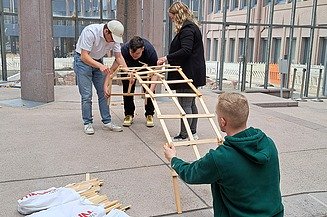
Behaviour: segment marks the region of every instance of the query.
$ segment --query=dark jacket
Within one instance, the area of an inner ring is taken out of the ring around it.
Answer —
[[[171,160],[172,167],[179,175],[181,179],[190,184],[211,184],[213,200],[214,217],[283,217],[283,209],[280,187],[280,175],[278,155],[274,142],[260,130],[251,127],[233,136],[226,136],[224,144],[220,146],[215,150],[211,150],[202,158],[190,164],[176,157]]]
[[[173,66],[181,66],[183,72],[189,79],[193,79],[193,84],[197,87],[204,86],[206,83],[206,71],[203,45],[201,32],[197,25],[190,21],[185,21],[179,32],[176,35],[170,45],[169,53],[167,56],[168,63]],[[182,78],[180,77],[178,72],[169,72],[167,80],[181,80]],[[171,89],[181,89],[190,88],[189,85],[185,84],[176,84],[170,85]]]

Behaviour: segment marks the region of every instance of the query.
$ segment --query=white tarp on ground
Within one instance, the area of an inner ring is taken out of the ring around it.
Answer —
[[[46,190],[41,190],[29,193],[29,194],[18,200],[18,212],[25,215],[50,208],[56,206],[64,204],[72,201],[79,200],[80,196],[75,190],[68,188],[66,188],[62,187],[58,188],[53,187]]]
[[[87,199],[81,198],[78,200],[72,201],[61,205],[49,208],[49,209],[34,213],[30,215],[27,216],[31,217],[76,217],[105,217],[106,213],[103,205],[97,205],[93,204],[89,201]]]
[[[129,217],[129,215],[128,215],[123,211],[117,209],[113,209],[105,216],[108,217]]]

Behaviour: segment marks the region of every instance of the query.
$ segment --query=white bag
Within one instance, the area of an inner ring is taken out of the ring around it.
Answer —
[[[103,205],[96,205],[91,203],[91,202],[84,198],[79,198],[81,199],[73,201],[61,205],[49,208],[49,209],[34,213],[30,215],[27,216],[29,217],[105,217],[106,215],[105,210]]]
[[[117,209],[113,209],[105,216],[108,217],[131,217],[128,215],[123,211]]]
[[[66,188],[62,187],[58,188],[53,187],[46,190],[43,190],[32,192],[25,196],[21,199],[18,200],[18,212],[25,215],[35,212],[47,209],[51,207],[57,206],[63,204],[76,200],[80,199],[80,195],[74,190],[69,188]]]

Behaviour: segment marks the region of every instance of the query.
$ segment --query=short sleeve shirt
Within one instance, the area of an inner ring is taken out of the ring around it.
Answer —
[[[90,52],[90,56],[94,59],[100,59],[104,56],[111,50],[116,53],[121,51],[121,46],[119,43],[113,42],[108,43],[105,39],[103,33],[103,29],[105,24],[92,24],[87,26],[83,29],[76,45],[76,47],[75,51],[79,53],[81,53],[82,49]]]

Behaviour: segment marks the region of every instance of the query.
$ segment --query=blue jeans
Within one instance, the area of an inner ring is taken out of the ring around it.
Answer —
[[[107,104],[107,100],[105,96],[103,87],[105,78],[105,74],[104,74],[98,69],[90,66],[84,63],[80,58],[80,54],[75,52],[74,59],[74,71],[76,75],[78,88],[79,88],[79,92],[81,96],[81,100],[82,118],[85,125],[93,122],[92,109],[92,82],[96,90],[98,96],[98,100],[99,108],[103,123],[106,124],[111,122],[111,118],[109,106]]]
[[[181,106],[184,110],[186,114],[198,114],[198,110],[195,101],[195,97],[178,97],[178,100]],[[188,118],[188,123],[189,123],[192,134],[195,134],[197,131],[197,126],[198,118]],[[181,118],[181,122],[180,135],[184,137],[188,137],[188,135],[183,121]],[[178,89],[177,88],[176,93],[193,93],[195,92],[191,89]]]

